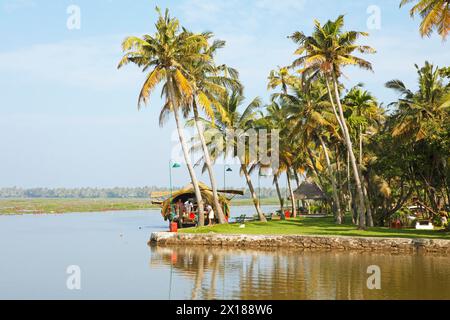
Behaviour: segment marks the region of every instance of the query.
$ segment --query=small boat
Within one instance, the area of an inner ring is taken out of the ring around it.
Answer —
[[[181,228],[195,227],[198,222],[198,207],[195,195],[195,191],[192,184],[190,184],[179,190],[171,192],[155,192],[150,195],[153,204],[161,205],[161,213],[165,221],[178,222],[178,226]],[[220,206],[222,206],[226,220],[230,215],[230,202],[234,195],[243,195],[245,191],[237,190],[218,190]],[[213,194],[212,189],[203,183],[199,183],[200,189],[204,203],[205,209],[208,204],[212,206],[213,202]],[[187,202],[192,202],[192,211],[188,212],[178,207]],[[207,215],[205,211],[205,221],[207,221]]]

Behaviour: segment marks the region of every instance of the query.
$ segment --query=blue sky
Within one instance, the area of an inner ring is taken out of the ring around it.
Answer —
[[[161,103],[158,93],[151,100],[150,106],[138,112],[136,106],[137,96],[144,76],[137,68],[131,67],[117,71],[116,66],[121,54],[120,43],[125,36],[153,33],[156,16],[154,6],[168,7],[183,25],[194,31],[212,31],[220,38],[227,41],[227,46],[218,56],[219,61],[238,68],[249,99],[259,95],[267,102],[270,92],[266,92],[266,78],[271,69],[292,62],[295,46],[286,38],[296,30],[311,31],[313,19],[325,20],[345,13],[347,28],[370,32],[370,37],[362,41],[378,49],[378,53],[367,58],[374,63],[375,73],[370,73],[348,68],[345,82],[348,86],[361,82],[382,101],[389,103],[396,97],[382,86],[388,80],[400,78],[413,88],[416,78],[414,63],[422,64],[426,59],[440,65],[448,64],[449,43],[444,43],[435,35],[430,39],[422,39],[418,34],[419,19],[411,19],[406,9],[399,10],[396,0],[334,0],[227,0],[182,0],[178,1],[122,0],[0,0],[0,151],[0,187],[16,186],[27,187],[136,186],[168,184],[168,162],[171,158],[173,121],[169,121],[163,129],[158,126],[158,116]],[[69,30],[66,26],[68,5],[77,5],[81,10],[81,29]],[[367,10],[372,4],[380,8],[381,28],[368,30],[367,21],[369,17]],[[244,185],[237,168],[229,175],[227,184],[239,187]],[[173,180],[178,186],[188,181],[186,170],[178,170]],[[217,166],[217,171],[221,184],[223,167]],[[270,179],[263,179],[263,185],[270,185]],[[205,175],[202,180],[209,181]]]

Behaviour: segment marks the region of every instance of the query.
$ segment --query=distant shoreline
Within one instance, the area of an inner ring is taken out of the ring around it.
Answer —
[[[145,210],[157,210],[161,208],[157,205],[153,205],[149,199],[139,198],[126,198],[122,199],[114,198],[94,198],[90,199],[76,198],[20,198],[18,199],[0,199],[0,215],[16,215],[39,214],[54,214],[100,212],[128,211]],[[251,199],[239,199],[232,201],[232,206],[248,206],[253,204]],[[276,199],[261,199],[262,205],[277,205]]]

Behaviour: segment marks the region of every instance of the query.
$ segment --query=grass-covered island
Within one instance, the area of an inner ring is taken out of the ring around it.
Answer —
[[[408,238],[415,239],[419,238],[434,239],[443,239],[450,240],[450,233],[443,230],[426,230],[404,229],[399,230],[382,227],[374,227],[370,228],[366,231],[358,230],[350,221],[341,225],[337,225],[332,217],[321,218],[301,217],[301,218],[285,220],[273,220],[266,223],[257,222],[249,222],[245,224],[245,228],[242,228],[240,224],[226,224],[179,230],[180,233],[194,233],[240,234],[257,235],[304,235],[327,236],[375,237],[396,238]]]

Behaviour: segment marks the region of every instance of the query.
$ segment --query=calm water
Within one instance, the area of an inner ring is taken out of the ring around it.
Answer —
[[[263,251],[179,248],[148,248],[147,242],[152,231],[167,230],[167,224],[162,220],[158,211],[136,211],[132,212],[94,213],[55,215],[0,216],[0,299],[206,299],[440,299],[450,299],[450,257],[411,255],[378,255],[351,253],[306,252],[284,251]],[[78,265],[81,269],[81,291],[71,291],[66,288],[66,270],[69,265]],[[381,266],[382,290],[372,291],[367,289],[367,268],[371,265]],[[252,207],[235,208],[234,214],[251,213]]]

